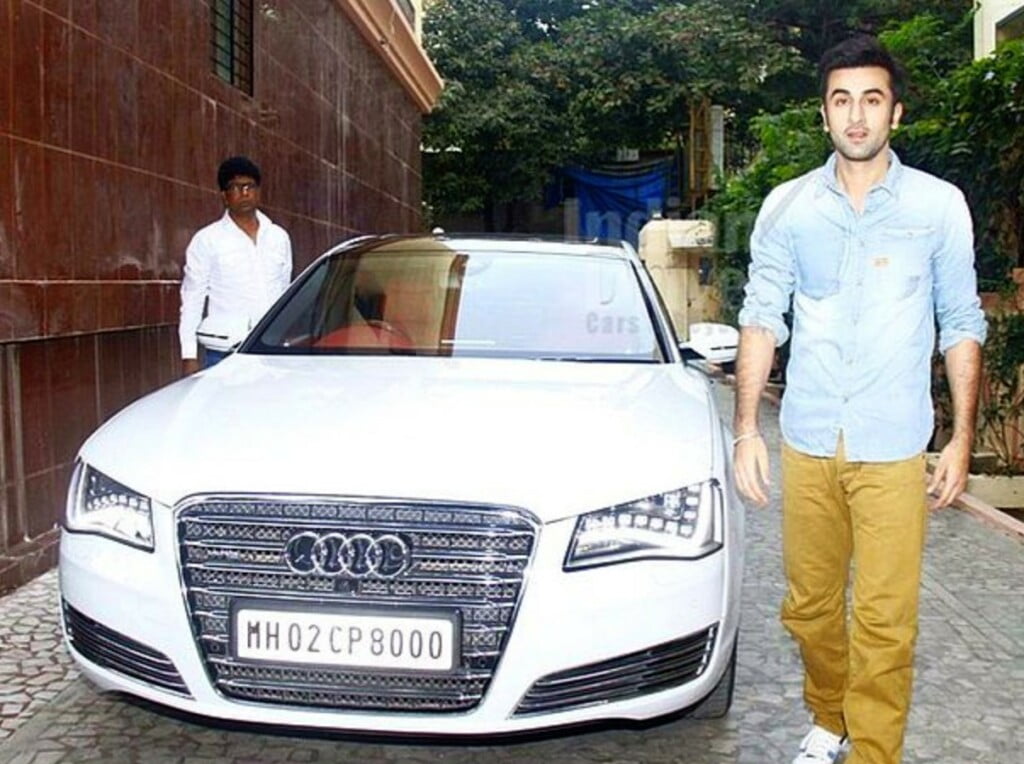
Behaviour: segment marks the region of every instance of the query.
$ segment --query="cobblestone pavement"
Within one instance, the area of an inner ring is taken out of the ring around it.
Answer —
[[[755,764],[789,762],[808,721],[801,704],[801,675],[796,649],[779,625],[777,613],[783,591],[777,492],[769,509],[748,511],[748,549],[735,704],[727,719],[712,721],[676,719],[641,728],[611,726],[496,745],[393,742],[340,736],[219,727],[99,693],[73,669],[60,645],[56,603],[56,575],[51,572],[0,601],[0,762],[44,764],[84,761],[121,762],[450,762],[454,764],[524,762],[636,764],[741,762]],[[914,704],[910,719],[904,762],[952,763],[1018,760],[1024,745],[1024,613],[1019,592],[1024,576],[1024,546],[955,509],[933,515],[926,559]],[[719,389],[724,411],[731,411],[728,389]],[[765,428],[773,441],[779,437],[773,420]]]

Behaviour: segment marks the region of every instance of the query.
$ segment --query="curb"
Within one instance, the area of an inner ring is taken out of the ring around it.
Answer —
[[[992,506],[978,498],[965,492],[959,495],[953,502],[952,506],[975,516],[987,525],[1015,538],[1019,541],[1024,541],[1024,523]]]
[[[990,527],[1014,538],[1019,541],[1024,541],[1024,522],[999,509],[980,498],[965,491],[956,497],[949,506],[971,514]],[[928,463],[927,472],[930,476],[934,470],[934,464]],[[945,508],[938,508],[937,512]]]

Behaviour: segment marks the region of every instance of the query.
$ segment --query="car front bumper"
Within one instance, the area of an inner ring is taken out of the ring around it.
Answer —
[[[471,710],[455,712],[401,712],[308,707],[248,701],[226,696],[214,685],[191,625],[176,552],[173,512],[155,511],[156,551],[147,553],[95,535],[63,532],[60,553],[60,583],[64,604],[102,628],[127,638],[129,653],[138,644],[167,658],[183,687],[156,684],[109,667],[117,662],[90,660],[69,639],[69,648],[84,674],[103,689],[121,691],[190,713],[233,721],[385,733],[466,735],[508,733],[608,719],[647,719],[694,705],[710,693],[729,664],[738,625],[739,546],[727,543],[723,550],[698,560],[644,560],[565,573],[561,568],[575,522],[552,522],[540,528],[510,633],[482,699]],[[560,710],[523,713],[523,701],[539,681],[582,666],[633,656],[655,646],[702,634],[708,637],[696,675],[678,684]]]

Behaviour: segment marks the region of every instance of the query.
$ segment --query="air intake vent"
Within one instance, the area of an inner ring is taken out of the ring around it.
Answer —
[[[717,624],[701,632],[643,650],[549,675],[535,682],[516,709],[515,716],[568,710],[584,706],[623,700],[672,688],[696,679],[703,673],[713,650],[717,628]]]
[[[75,609],[62,600],[65,625],[71,644],[81,655],[94,664],[155,686],[190,697],[190,693],[171,660],[167,656],[140,643],[91,619]]]

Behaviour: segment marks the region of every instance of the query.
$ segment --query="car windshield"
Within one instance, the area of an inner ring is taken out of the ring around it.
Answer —
[[[620,257],[593,252],[545,251],[456,250],[442,242],[399,240],[368,251],[343,252],[319,262],[244,348],[242,352],[304,354],[396,354],[465,357],[503,357],[558,360],[662,362],[663,356],[642,287],[631,263]]]

